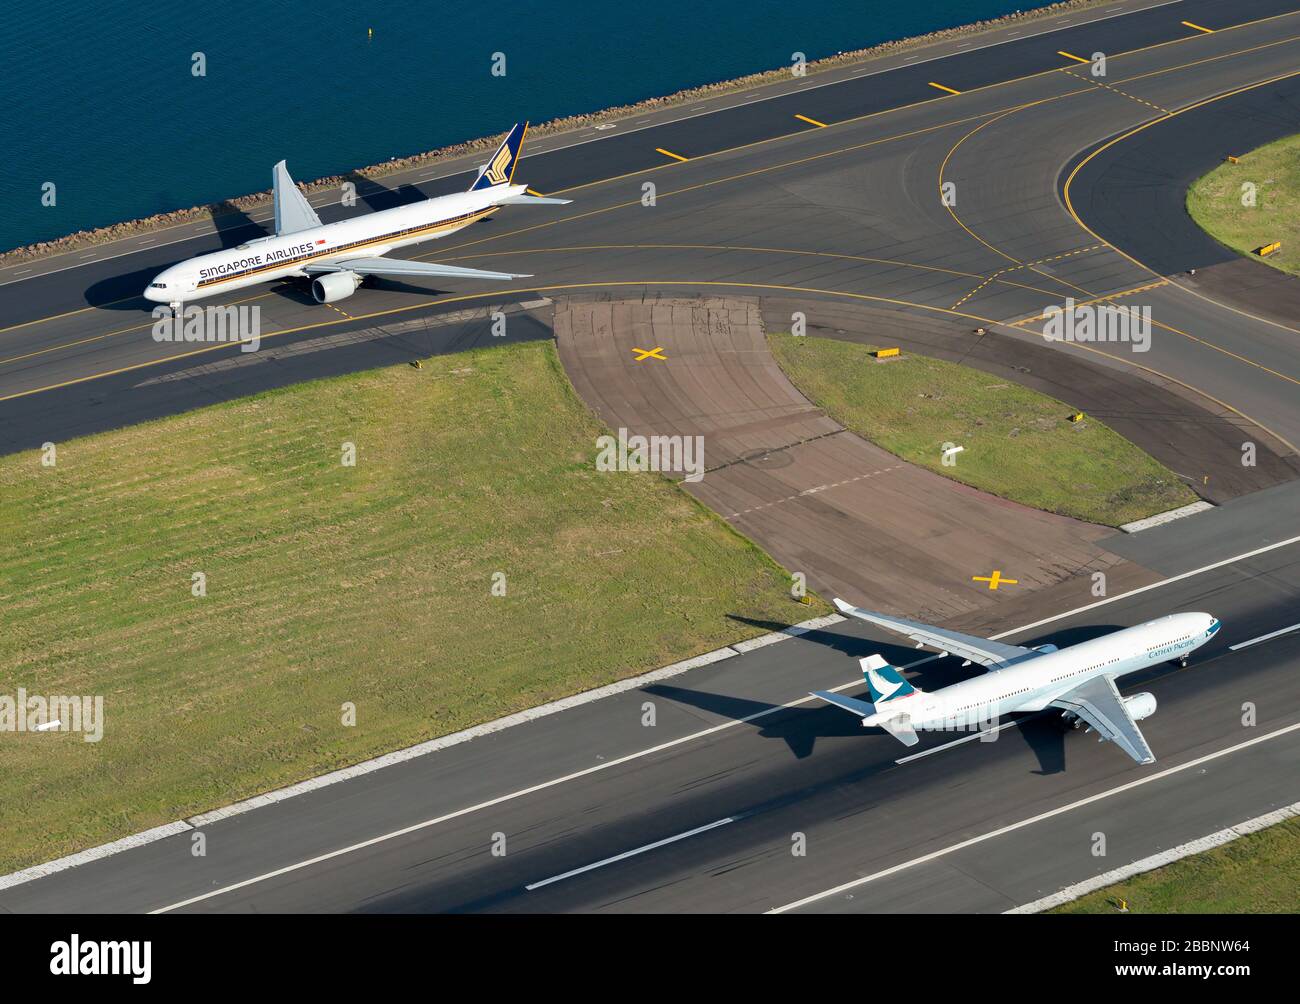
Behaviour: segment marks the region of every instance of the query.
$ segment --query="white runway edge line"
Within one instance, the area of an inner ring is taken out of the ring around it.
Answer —
[[[744,641],[608,685],[564,698],[394,752],[220,808],[150,829],[118,840],[0,877],[0,891],[125,851],[261,807],[282,801],[509,728],[722,661],[744,652],[842,622],[844,618],[836,613],[799,623],[783,630]]]
[[[776,93],[761,96],[751,101],[742,102],[722,108],[712,109],[708,111],[677,116],[671,114],[661,119],[656,116],[650,116],[656,121],[639,129],[630,130],[622,135],[705,116],[713,114],[717,111],[722,111],[789,96],[791,93],[808,91],[843,83],[847,80],[887,73],[903,67],[903,62],[897,65],[873,69],[868,73],[853,74],[848,77],[838,77],[839,67],[823,71],[835,77],[815,84],[812,80],[807,80],[802,84],[793,85],[796,90],[786,90],[781,85],[788,87],[793,86],[787,81],[778,81],[774,83],[759,86],[775,88]],[[1177,3],[1182,0],[1157,0],[1145,6],[1129,10],[1117,9],[1080,23],[1077,27],[1082,28],[1115,18],[1144,12]],[[1010,37],[991,39],[969,52],[977,52],[984,49],[993,48],[1011,41],[1024,40],[1064,30],[1062,26],[1058,24],[1047,27],[1018,39]],[[531,156],[549,154],[609,138],[604,134],[577,139],[571,143],[536,149]],[[474,171],[473,160],[482,154],[468,154],[460,157],[468,163],[463,167],[458,167],[438,175],[438,179],[454,177]],[[931,62],[945,59],[955,55],[967,55],[968,53],[955,50],[927,57],[923,62]],[[192,234],[163,242],[159,247],[192,239],[197,235]],[[73,264],[40,273],[41,277],[80,266]],[[190,221],[162,228],[164,230],[176,227],[193,227],[202,221]],[[76,253],[79,249],[72,249],[62,254],[37,261],[55,261],[64,256]],[[312,204],[322,206],[332,203],[338,196],[328,194],[320,202]],[[132,253],[132,251],[125,251],[105,257],[100,261],[105,261]],[[407,172],[399,172],[395,175],[387,176],[385,180],[391,181]],[[868,60],[889,58],[888,54],[876,57],[868,57]],[[0,286],[8,285],[18,280],[0,281]],[[450,168],[456,163],[457,158],[452,158],[446,166]],[[544,146],[548,137],[543,137],[537,146]],[[104,248],[111,248],[117,241],[100,246]],[[271,218],[267,217],[253,222],[267,222]],[[7,269],[0,265],[0,274]],[[725,100],[725,95],[719,95],[719,100]],[[421,168],[411,168],[412,174]],[[206,232],[196,236],[209,236]],[[131,239],[127,237],[118,240],[125,241]],[[561,138],[566,134],[562,133],[557,135]],[[793,133],[789,135],[798,135],[802,133]],[[1193,38],[1198,36],[1187,36]]]
[[[773,707],[737,719],[726,721],[712,727],[563,776],[509,793],[348,846],[159,908],[152,913],[165,913],[329,860],[457,818],[672,748],[780,711],[818,700],[810,695]],[[993,636],[995,640],[1141,593],[1280,548],[1300,541],[1298,535],[1081,607],[1054,615]],[[861,685],[861,676],[830,689],[835,692]],[[784,633],[794,635],[798,625]],[[832,623],[830,617],[819,619],[823,623]]]
[[[734,822],[740,817],[728,817],[690,830],[598,861],[525,886],[526,891],[532,891],[543,887],[658,848],[675,843]]]
[[[1067,887],[1059,892],[1004,912],[1008,914],[1031,914],[1058,907],[1098,890],[1146,872],[1160,868],[1186,857],[1204,852],[1300,815],[1300,801],[1238,824],[1156,854]]]
[[[1274,731],[1113,788],[971,838],[796,901],[767,911],[770,915],[786,913],[951,854],[1048,819],[1204,764],[1233,753],[1285,735],[1300,729],[1300,721]]]

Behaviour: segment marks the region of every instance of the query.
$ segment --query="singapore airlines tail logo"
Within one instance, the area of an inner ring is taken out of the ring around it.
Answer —
[[[508,170],[511,164],[512,156],[508,144],[504,144],[498,151],[484,175],[493,186],[503,184],[508,181]]]

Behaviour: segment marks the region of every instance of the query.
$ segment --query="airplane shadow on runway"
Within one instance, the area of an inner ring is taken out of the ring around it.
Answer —
[[[417,186],[403,183],[396,188],[391,188],[374,179],[364,177],[356,172],[349,172],[343,176],[345,181],[354,185],[357,201],[371,211],[380,211],[424,200],[426,196]]]
[[[798,760],[811,755],[818,737],[848,737],[876,731],[863,729],[859,720],[844,710],[822,704],[790,708],[754,700],[655,683],[644,691],[737,721],[761,714],[752,724],[761,737],[783,740]],[[993,741],[1000,741],[1012,732],[1017,732],[1038,759],[1038,768],[1033,773],[1045,776],[1065,771],[1065,740],[1073,730],[1065,725],[1058,711],[1050,709],[1045,712],[1012,716],[1018,724],[1002,729]],[[856,659],[877,652],[893,665],[904,666],[935,653],[816,628],[799,638],[845,653],[852,661],[844,667],[851,673],[858,670]],[[979,675],[976,667],[961,667],[961,660],[952,657],[931,661],[906,676],[919,688],[933,691]],[[1062,648],[1121,630],[1121,625],[1086,625],[1062,629],[1024,643],[1028,646],[1052,643]],[[899,757],[961,738],[961,733],[922,732],[922,745],[910,751],[899,745]],[[1160,666],[1123,678],[1125,691],[1164,672]],[[789,625],[731,615],[735,621],[779,631]],[[869,701],[864,682],[861,694],[851,689],[846,695]]]

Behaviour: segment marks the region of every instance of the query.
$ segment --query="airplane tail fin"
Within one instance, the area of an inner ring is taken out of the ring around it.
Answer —
[[[478,176],[468,191],[477,191],[511,183],[529,123],[525,121],[517,124],[512,128],[491,159],[481,167]]]
[[[873,702],[878,708],[885,703],[918,692],[916,688],[906,681],[898,670],[877,653],[859,660]]]
[[[891,706],[891,701],[920,691],[904,679],[899,671],[876,653],[859,661],[870,692],[871,702],[847,697],[829,691],[812,691],[813,695],[859,716],[865,725],[874,725],[883,729],[907,747],[915,746],[919,740],[906,709],[907,705]]]

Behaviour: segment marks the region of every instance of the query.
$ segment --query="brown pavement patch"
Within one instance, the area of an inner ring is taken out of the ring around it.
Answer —
[[[1044,587],[1120,562],[1096,543],[1115,531],[1032,509],[975,490],[909,464],[843,428],[816,408],[791,384],[768,351],[757,299],[648,295],[644,298],[586,297],[556,300],[555,324],[560,357],[577,391],[612,429],[626,428],[629,434],[703,436],[706,473],[701,482],[684,486],[794,572],[804,572],[811,588],[861,604],[941,621],[990,605],[1010,594]],[[1019,582],[994,591],[971,578],[995,570]],[[634,349],[662,348],[666,360],[635,361]]]

